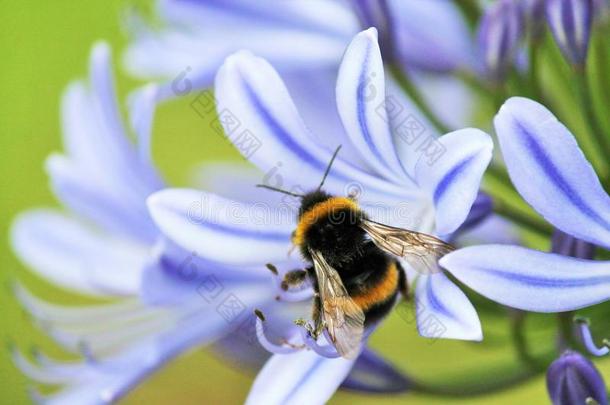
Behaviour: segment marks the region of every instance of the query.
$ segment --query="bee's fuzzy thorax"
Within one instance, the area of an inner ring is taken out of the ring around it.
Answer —
[[[357,214],[360,210],[356,202],[350,198],[342,197],[333,197],[323,192],[315,192],[315,195],[307,195],[308,199],[303,202],[299,216],[299,220],[293,238],[293,243],[298,246],[302,246],[306,241],[306,235],[308,230],[319,221],[327,218],[332,220],[334,214],[340,211],[348,211]]]

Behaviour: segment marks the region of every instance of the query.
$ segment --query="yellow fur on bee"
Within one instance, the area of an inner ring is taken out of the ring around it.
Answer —
[[[365,311],[378,303],[383,302],[398,290],[398,283],[399,275],[398,270],[394,261],[392,261],[389,265],[384,278],[376,284],[360,295],[352,296],[352,298],[356,304],[364,311]]]
[[[325,216],[332,216],[333,213],[340,210],[349,209],[355,211],[359,210],[357,203],[349,198],[341,197],[334,197],[314,205],[311,209],[304,213],[299,222],[295,231],[293,239],[293,244],[301,246],[304,242],[306,233],[312,225]]]

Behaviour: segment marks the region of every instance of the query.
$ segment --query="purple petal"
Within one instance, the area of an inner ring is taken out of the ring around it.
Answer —
[[[528,99],[515,97],[508,100],[501,108],[494,121],[503,154],[512,182],[526,201],[547,220],[557,228],[580,239],[606,247],[610,246],[610,198],[603,189],[593,169],[578,146],[572,134],[550,111],[540,104]]]
[[[321,147],[307,129],[278,74],[266,61],[247,52],[239,52],[229,57],[218,73],[216,81],[216,89],[217,107],[226,136],[232,141],[240,152],[262,170],[271,186],[309,190],[317,185],[316,178],[320,180],[333,152]],[[340,153],[325,184],[325,188],[334,193],[344,195],[346,186],[355,181],[359,182],[365,191],[364,199],[386,201],[389,193],[404,200],[417,193],[363,172],[344,160],[345,156]]]
[[[248,49],[268,59],[283,70],[302,71],[305,65],[309,70],[337,66],[350,37],[358,30],[357,20],[345,4],[321,0],[279,3],[272,1],[259,1],[255,3],[240,0],[195,2],[191,1],[164,1],[159,2],[158,16],[168,24],[160,32],[140,20],[136,20],[134,38],[125,55],[126,64],[130,72],[138,77],[153,78],[163,77],[173,78],[187,67],[191,67],[193,77],[198,77],[197,83],[192,82],[194,88],[211,87],[213,75],[226,56],[241,49]],[[299,52],[294,53],[294,44],[299,44]],[[205,59],[196,55],[206,54]]]
[[[560,312],[573,310],[593,305],[610,299],[610,266],[608,262],[583,260],[550,253],[546,253],[515,246],[497,245],[483,245],[463,248],[448,254],[440,260],[440,264],[462,282],[479,293],[492,300],[511,307],[534,312]]]
[[[484,14],[479,29],[478,36],[479,46],[484,62],[485,68],[494,79],[502,79],[515,55],[520,40],[523,35],[524,21],[523,23],[522,5],[511,0],[501,0],[491,4]]]
[[[432,163],[426,156],[422,156],[416,167],[416,179],[419,186],[428,192],[435,206],[436,218],[436,233],[440,235],[447,235],[453,232],[465,221],[478,194],[481,178],[491,159],[493,146],[491,139],[486,133],[475,129],[463,129],[446,135],[438,139],[437,144],[444,152]]]
[[[591,27],[593,21],[594,5],[593,0],[547,0],[546,5],[546,12],[547,20],[556,41],[564,55],[571,63],[579,65],[583,64],[587,57]]]
[[[468,28],[457,7],[453,3],[442,0],[416,1],[390,0],[389,3],[395,38],[398,55],[405,65],[413,68],[434,71],[447,71],[471,66],[473,58],[472,42]]]
[[[356,35],[347,49],[340,68],[337,83],[337,107],[347,133],[363,159],[382,177],[405,179],[405,173],[397,156],[388,122],[388,118],[385,108],[385,78],[383,62],[377,39],[377,32],[375,28],[371,28]],[[412,182],[407,178],[407,184]]]
[[[130,117],[131,127],[137,136],[138,151],[141,161],[153,166],[151,145],[152,127],[156,105],[156,101],[158,93],[158,88],[155,84],[150,84],[141,89],[134,91],[129,97]]]
[[[142,340],[128,349],[110,358],[92,362],[88,361],[80,363],[58,364],[48,371],[55,374],[60,370],[74,376],[64,390],[39,398],[45,403],[55,404],[76,403],[103,403],[114,402],[121,398],[136,386],[144,379],[164,364],[181,353],[197,345],[204,344],[216,338],[227,330],[227,321],[213,311],[212,315],[207,313],[182,320],[171,331],[158,333]],[[43,365],[39,373],[43,373],[48,365]]]
[[[483,339],[480,321],[475,309],[462,291],[442,273],[427,275],[420,275],[417,281],[415,294],[418,332],[423,336],[434,339],[444,338],[449,339],[472,340],[479,341]]]
[[[592,362],[587,359],[578,353],[567,350],[564,354],[552,363],[547,372],[547,389],[554,405],[562,405],[583,404],[587,403],[587,399],[591,398],[601,405],[608,405],[607,393],[603,378]]]
[[[41,276],[60,286],[89,294],[100,295],[129,295],[137,293],[143,269],[149,257],[147,246],[110,237],[102,233],[96,233],[87,226],[61,214],[51,211],[31,211],[18,217],[12,226],[11,235],[13,249],[22,261]]]
[[[229,264],[258,264],[272,262],[280,262],[286,259],[291,246],[290,235],[294,225],[293,213],[273,209],[263,204],[246,204],[224,199],[208,193],[185,189],[168,189],[151,195],[148,202],[152,216],[159,228],[174,242],[186,250],[206,259]]]
[[[305,350],[289,355],[281,355],[277,354],[271,357],[257,376],[245,404],[258,404],[279,405],[289,403],[307,403],[314,404],[327,402],[347,376],[354,365],[355,360],[337,359],[330,359],[319,356],[312,351]]]

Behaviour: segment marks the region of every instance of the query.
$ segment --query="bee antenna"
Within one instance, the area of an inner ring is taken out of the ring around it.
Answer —
[[[278,192],[289,195],[301,198],[305,196],[302,194],[295,193],[278,188],[277,188],[263,184],[257,184],[256,187],[261,188],[263,188]]]
[[[319,186],[318,185],[318,190],[320,190],[324,184],[325,181],[329,173],[335,159],[338,153],[342,146],[343,145],[339,145],[334,152],[328,165],[326,169],[321,182]]]

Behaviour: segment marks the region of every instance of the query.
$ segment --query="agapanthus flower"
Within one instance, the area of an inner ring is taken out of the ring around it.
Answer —
[[[270,283],[266,266],[233,266],[181,249],[163,236],[148,214],[145,199],[165,185],[153,163],[150,152],[150,136],[156,104],[156,86],[148,85],[129,96],[130,125],[126,126],[121,118],[115,94],[108,45],[101,43],[94,47],[91,55],[89,80],[72,83],[65,92],[62,105],[62,117],[65,154],[53,154],[46,162],[53,190],[68,212],[47,209],[26,212],[16,219],[11,233],[14,251],[30,268],[49,281],[70,291],[106,299],[109,303],[84,306],[66,306],[49,302],[32,294],[21,283],[15,286],[17,296],[38,325],[66,350],[82,356],[81,360],[66,362],[51,359],[39,352],[33,362],[14,347],[14,362],[26,375],[39,383],[62,386],[59,392],[44,396],[32,390],[35,400],[44,403],[104,403],[116,401],[162,365],[188,349],[212,343],[218,352],[245,366],[257,367],[266,359],[266,352],[258,345],[252,309],[261,308],[274,317],[275,328],[300,314],[298,305],[284,304],[279,315],[273,308],[280,287]],[[350,389],[373,391],[400,391],[408,388],[408,380],[374,352],[367,350],[360,358],[354,373],[345,382]],[[222,174],[212,165],[202,170],[201,180],[214,190],[244,200],[255,198],[256,193],[243,191],[243,179],[258,178],[260,174],[235,166],[225,164]],[[281,200],[267,193],[257,196],[258,201],[277,205]],[[129,132],[137,136],[136,145],[129,138]],[[196,207],[190,213],[197,215]]]
[[[549,366],[547,373],[547,389],[553,405],[591,404],[608,405],[607,393],[604,381],[601,375],[592,362],[579,353],[572,351],[566,351]]]
[[[355,179],[360,186],[359,204],[377,220],[383,222],[383,215],[408,201],[413,218],[392,218],[395,225],[448,237],[464,223],[479,191],[479,182],[491,158],[492,142],[488,135],[476,129],[463,129],[433,140],[434,147],[425,151],[410,148],[395,129],[388,125],[387,114],[374,100],[384,100],[385,87],[383,66],[374,28],[356,35],[346,51],[337,80],[337,108],[353,152],[339,155],[325,183],[325,189],[332,194],[345,195]],[[277,170],[276,162],[281,161],[282,188],[306,191],[315,187],[315,179],[320,179],[332,152],[320,144],[307,128],[278,73],[263,59],[243,50],[228,58],[217,74],[215,86],[216,103],[227,137],[238,145],[242,133],[256,134],[261,146],[255,153],[243,154],[262,171]],[[275,262],[282,260],[290,249],[290,235],[296,223],[274,214],[271,218],[283,218],[277,222],[239,221],[226,214],[226,208],[235,204],[208,193],[183,189],[156,192],[149,200],[150,210],[157,224],[169,238],[186,249],[231,264]],[[447,270],[474,290],[485,294],[490,290],[502,291],[517,308],[532,303],[531,288],[537,288],[537,267],[506,265],[504,272],[483,268],[475,268],[480,274],[466,279],[460,257],[467,261],[466,248],[450,254],[441,260],[442,269],[433,273],[410,274],[409,281],[415,284],[415,302],[425,310],[417,316],[418,330],[422,336],[472,340],[482,339],[481,327],[476,311],[466,296],[446,275]],[[259,335],[265,346],[275,353],[258,376],[249,397],[249,403],[282,403],[307,398],[311,402],[323,402],[329,398],[352,367],[354,360],[338,359],[331,345],[315,341],[294,329],[286,332],[285,344],[272,342],[264,336],[264,320],[258,322]],[[537,295],[530,309],[542,311],[564,310],[598,302],[585,286],[575,286],[573,294],[563,300],[549,294]],[[547,273],[552,293],[575,276],[559,269]],[[206,201],[209,207],[194,221],[188,210],[196,201]],[[433,315],[443,327],[442,333],[426,324],[427,315]],[[369,81],[376,89],[374,98],[364,91],[363,80]],[[222,119],[228,114],[239,118],[239,126],[231,119]],[[248,212],[249,207],[239,206],[239,212]],[[433,151],[444,150],[435,160]],[[235,245],[235,251],[220,248]]]

